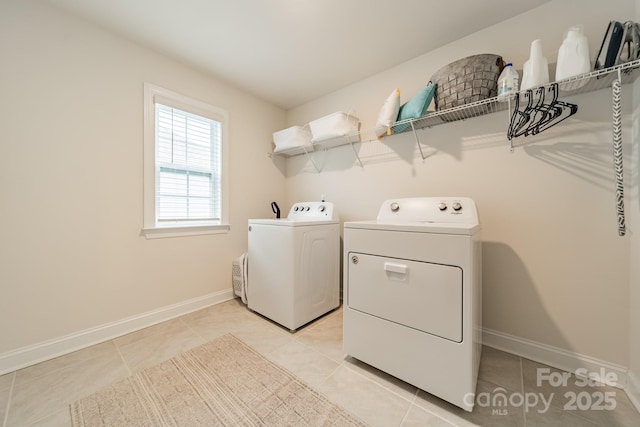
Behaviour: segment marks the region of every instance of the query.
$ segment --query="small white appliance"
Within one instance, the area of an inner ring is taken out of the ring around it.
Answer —
[[[248,224],[248,281],[247,292],[248,308],[280,324],[293,331],[339,306],[340,280],[340,223],[332,202],[299,202],[292,206],[287,217],[282,219],[249,219]]]
[[[247,304],[246,294],[247,288],[248,260],[247,254],[246,252],[233,261],[232,266],[232,279],[234,294],[239,297],[240,297],[243,303]]]
[[[345,291],[343,344],[345,353],[469,411],[473,409],[475,391],[481,351],[481,257],[480,226],[476,206],[472,199],[461,197],[426,197],[387,200],[382,205],[375,221],[344,222],[344,277]]]

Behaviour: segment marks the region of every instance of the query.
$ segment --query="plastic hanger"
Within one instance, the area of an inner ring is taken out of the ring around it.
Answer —
[[[535,118],[541,107],[544,102],[544,88],[541,87],[536,89],[537,97],[534,106],[534,94],[533,89],[528,89],[525,95],[529,100],[526,108],[522,113],[523,119],[519,121],[514,129],[513,137],[518,137],[529,134],[536,122]]]
[[[535,90],[536,100],[534,105],[534,93],[532,89],[528,89],[523,95],[529,99],[527,105],[523,111],[519,110],[520,98],[520,93],[515,99],[515,108],[513,112],[507,134],[509,140],[516,137],[523,136],[535,135],[565,120],[575,114],[578,110],[578,105],[558,100],[559,91],[557,82],[547,88],[553,94],[549,102],[550,97],[545,95],[547,90],[545,87],[540,87]]]
[[[544,103],[538,107],[539,115],[539,119],[535,121],[526,129],[525,136],[534,135],[538,133],[541,125],[561,115],[563,110],[561,106],[557,104],[558,90],[557,84],[553,84],[547,89],[554,94],[553,95],[551,102]],[[544,87],[540,87],[538,91],[541,92],[541,97],[545,100],[549,98],[545,94],[546,92]]]
[[[533,133],[533,132],[542,118],[544,118],[545,111],[550,106],[545,104],[545,93],[546,91],[544,87],[540,87],[536,89],[537,101],[534,107],[532,107],[532,111],[530,119],[526,128],[521,133],[516,135],[516,137],[523,135],[527,136]]]
[[[528,89],[524,95],[528,100],[527,105],[523,111],[519,111],[519,102],[520,94],[517,94],[516,99],[515,97],[516,104],[512,115],[508,132],[508,139],[510,140],[515,137],[517,137],[517,132],[529,121],[531,108],[533,103],[533,93],[531,89]]]
[[[551,106],[556,113],[539,122],[536,128],[532,134],[535,135],[565,120],[575,114],[578,110],[578,105],[558,100],[558,92],[559,92],[557,83],[550,87],[554,94]]]

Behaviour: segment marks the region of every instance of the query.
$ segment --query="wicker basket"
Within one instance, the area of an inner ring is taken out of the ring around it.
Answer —
[[[492,97],[497,96],[497,80],[504,66],[502,57],[494,54],[478,54],[461,59],[447,65],[436,72],[431,79],[436,85],[435,104],[436,110],[440,111]]]

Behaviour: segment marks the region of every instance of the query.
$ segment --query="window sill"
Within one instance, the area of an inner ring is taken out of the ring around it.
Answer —
[[[230,229],[230,224],[216,224],[214,225],[198,225],[178,226],[174,225],[157,227],[143,228],[141,234],[145,236],[148,239],[182,237],[204,235],[221,234],[228,233]]]

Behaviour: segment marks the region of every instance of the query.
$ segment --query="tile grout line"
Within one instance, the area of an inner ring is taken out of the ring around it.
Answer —
[[[399,425],[401,427],[406,419],[412,407],[415,406],[428,413],[447,423],[451,424],[450,420],[448,420],[424,407],[420,405],[415,403],[419,394],[421,389],[417,387],[415,391],[411,400],[410,400],[386,386],[380,383],[379,383],[365,375],[360,373],[353,369],[348,366],[348,363],[345,358],[338,366],[323,382],[325,381],[332,375],[342,366],[346,369],[355,374],[368,381],[402,399],[410,403]]]
[[[403,426],[410,412],[414,405],[415,400],[416,402],[418,391],[419,393],[419,388],[416,387],[416,390],[414,394],[413,393],[413,398],[410,403],[410,404],[405,413],[399,425],[401,427]]]
[[[307,328],[303,328],[303,329],[300,334],[296,333],[299,331],[297,331],[293,334],[295,338],[298,335],[302,336],[303,335],[310,331],[311,331],[316,328],[322,324],[327,320],[333,317],[334,313],[335,315],[340,308],[341,307],[338,307],[331,312],[323,314],[320,319],[315,319],[311,321]]]
[[[342,364],[343,363],[339,363],[319,384],[323,384],[326,383],[329,378],[331,378],[340,367]]]
[[[293,342],[303,346],[304,348],[312,351],[322,358],[328,361],[336,363],[339,367],[342,362],[343,361],[339,362],[325,354],[318,349],[313,346],[302,341],[296,339],[295,335],[291,338],[291,342]],[[265,354],[272,354],[280,349],[275,349]],[[329,377],[334,371],[335,373],[335,369],[328,375]]]
[[[116,350],[122,361],[124,365],[126,370],[127,370],[128,376],[132,376],[132,372],[125,359],[121,351],[119,346],[116,341],[117,340],[112,340],[114,347],[115,345]]]
[[[519,371],[521,384],[521,392],[523,397],[525,396],[524,387],[524,381],[523,364],[522,357],[518,356],[519,361],[519,365],[520,367]],[[527,418],[526,414],[527,412],[526,407],[524,411],[523,409],[523,426],[526,427],[527,423]]]
[[[9,390],[9,397],[8,395],[7,403],[5,409],[5,413],[3,418],[2,427],[6,427],[7,425],[9,413],[11,402],[13,396],[16,377],[16,371],[13,371],[12,374],[13,375],[11,383]]]
[[[181,317],[179,317],[178,320],[179,320],[192,332],[198,337],[206,344],[209,340],[208,340],[203,336],[199,333],[188,323]]]
[[[347,366],[347,362],[345,358],[342,363],[335,369],[337,369],[344,364],[344,368],[348,370],[354,374],[359,376],[369,382],[372,383],[381,388],[408,402],[409,402],[410,406],[416,398],[419,388],[415,392],[412,400],[410,400],[383,384],[379,383],[371,378]]]
[[[452,427],[456,427],[455,426],[450,419],[445,418],[441,415],[429,409],[424,407],[417,403],[418,398],[418,394],[419,394],[421,390],[425,393],[429,393],[416,386],[416,391],[412,402],[407,412],[407,416],[410,409],[414,406],[421,410],[426,412],[435,417],[443,421]]]
[[[346,410],[351,413],[359,419],[363,421],[362,418],[353,411],[342,404],[337,402],[334,398],[328,395],[323,391],[321,389],[321,385],[326,383],[342,366],[346,361],[346,359],[342,359],[344,360],[336,366],[329,375],[326,376],[318,385],[323,395],[333,403],[338,404]],[[316,351],[318,350],[313,349]]]
[[[414,404],[410,403],[409,406],[405,412],[405,413],[399,424],[399,427],[402,427],[404,424],[413,405]]]

